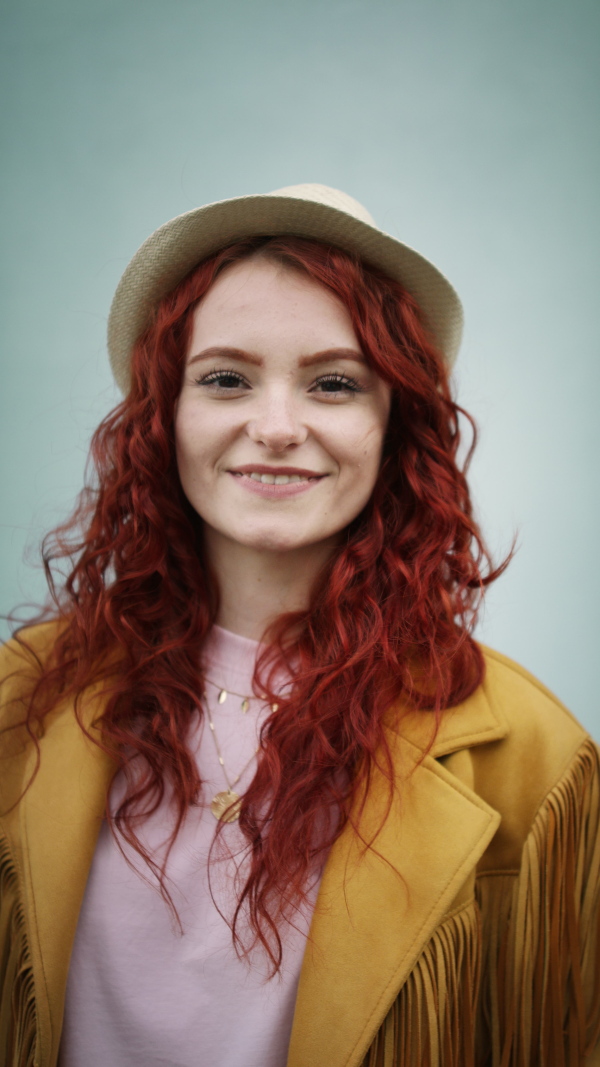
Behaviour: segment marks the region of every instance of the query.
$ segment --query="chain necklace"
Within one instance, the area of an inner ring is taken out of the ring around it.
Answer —
[[[211,717],[207,702],[206,706],[209,726],[217,754],[218,760],[223,772],[227,786],[227,790],[218,792],[213,798],[210,805],[211,812],[217,821],[232,822],[239,820],[241,805],[241,797],[235,792],[233,787],[238,783],[258,753],[259,748],[257,748],[234,781],[230,782],[216,734],[215,726]],[[219,705],[224,704],[229,695],[238,697],[241,701],[240,709],[244,714],[248,711],[252,697],[226,689],[206,677],[204,681],[219,690],[217,700]],[[276,713],[279,705],[275,703],[270,705],[271,711]],[[265,700],[264,694],[260,699]]]
[[[245,695],[226,689],[208,678],[203,680],[218,690],[217,704],[222,705],[226,701],[228,696],[237,696],[241,701],[240,710],[245,714],[249,709],[251,699],[257,699],[252,695]],[[275,713],[278,709],[278,704],[271,704],[271,711]],[[266,697],[263,693],[258,699],[265,701]]]
[[[241,804],[241,798],[233,789],[253,761],[259,750],[257,748],[234,781],[230,782],[217,738],[214,724],[209,713],[208,718],[209,726],[214,742],[219,763],[221,765],[227,786],[227,790],[218,792],[213,798],[210,805],[211,812],[218,821],[233,822],[239,819]]]

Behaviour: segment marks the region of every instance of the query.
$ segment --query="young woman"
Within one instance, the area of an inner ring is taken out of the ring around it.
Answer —
[[[101,424],[91,444],[96,476],[73,518],[45,547],[52,606],[3,648],[0,874],[1,1063],[45,1067],[361,1067],[600,1064],[600,870],[598,753],[589,736],[552,695],[517,665],[477,644],[470,635],[482,589],[497,576],[474,521],[464,472],[457,467],[460,410],[449,393],[448,372],[460,340],[461,310],[454,290],[431,263],[381,231],[353,198],[322,186],[302,186],[206,206],[165,224],[137,252],[119,284],[108,325],[111,362],[125,399]]]

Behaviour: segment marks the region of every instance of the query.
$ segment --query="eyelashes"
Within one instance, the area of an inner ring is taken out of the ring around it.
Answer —
[[[222,388],[229,389],[237,388],[248,384],[242,376],[236,372],[228,370],[214,370],[194,380],[196,385],[218,385]],[[229,383],[226,385],[222,384],[225,382]]]
[[[243,388],[251,388],[250,383],[238,372],[228,369],[215,369],[202,376],[193,380],[197,386],[212,386],[222,393]],[[310,392],[320,391],[326,395],[334,395],[343,392],[356,393],[364,391],[355,378],[338,373],[332,372],[319,376],[310,387]]]
[[[329,384],[339,387],[336,389],[324,389],[324,392],[329,392],[334,393],[339,391],[340,387],[351,392],[357,392],[362,391],[360,386],[356,379],[349,376],[333,373],[320,376],[314,384],[327,386]]]

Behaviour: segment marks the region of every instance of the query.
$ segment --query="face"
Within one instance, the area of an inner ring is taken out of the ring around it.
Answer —
[[[177,462],[184,493],[204,523],[207,547],[226,540],[251,549],[281,553],[311,546],[335,546],[343,529],[359,514],[371,495],[379,469],[390,404],[390,390],[365,361],[346,308],[333,294],[297,271],[257,257],[239,262],[221,274],[197,307],[175,419]]]

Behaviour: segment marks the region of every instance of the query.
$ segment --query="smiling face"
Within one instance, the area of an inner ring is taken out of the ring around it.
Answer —
[[[281,553],[316,546],[323,550],[337,543],[340,532],[356,517],[368,501],[377,478],[390,405],[390,390],[364,359],[347,310],[333,294],[298,271],[255,256],[229,267],[220,275],[196,308],[175,420],[177,463],[183,491],[204,523],[207,550],[228,540],[255,550]]]

